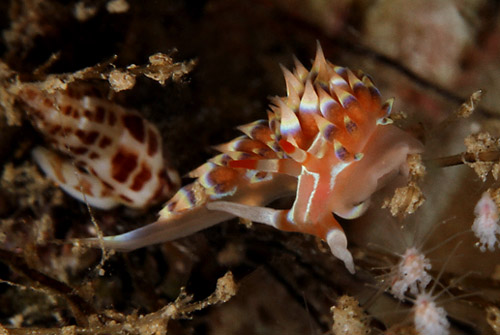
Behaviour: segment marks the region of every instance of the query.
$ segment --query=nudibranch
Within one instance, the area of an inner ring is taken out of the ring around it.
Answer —
[[[162,146],[162,139],[157,128],[134,111],[126,109],[100,96],[99,92],[86,85],[75,86],[48,94],[34,83],[27,83],[22,85],[18,93],[34,126],[41,132],[55,151],[39,146],[32,151],[34,159],[47,176],[59,184],[61,188],[74,197],[95,207],[107,210],[121,204],[135,208],[142,208],[164,201],[177,190],[180,180],[176,172],[166,166]]]
[[[287,231],[301,232],[318,236],[327,242],[334,256],[343,261],[350,272],[355,272],[351,253],[347,250],[347,237],[333,214],[350,219],[357,217],[365,211],[373,193],[397,174],[408,175],[407,155],[422,152],[423,146],[419,141],[394,125],[388,117],[391,111],[392,99],[382,104],[380,93],[367,75],[334,65],[325,60],[319,44],[316,57],[309,71],[296,59],[294,72],[283,68],[287,91],[287,97],[273,97],[267,120],[259,120],[238,128],[244,135],[215,148],[222,152],[189,174],[195,181],[179,190],[160,211],[158,220],[151,224],[121,235],[106,237],[102,240],[88,239],[82,241],[95,245],[125,251],[179,238],[234,217],[239,217]],[[264,207],[274,200],[286,196],[296,196],[291,209],[283,210]]]

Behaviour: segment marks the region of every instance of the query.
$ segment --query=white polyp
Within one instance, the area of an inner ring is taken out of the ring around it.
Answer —
[[[475,207],[475,212],[476,218],[472,226],[472,229],[476,237],[480,239],[479,245],[482,252],[486,251],[486,246],[491,251],[495,251],[495,246],[498,242],[496,234],[500,234],[500,227],[498,223],[499,219],[498,207],[487,191],[485,191]]]
[[[426,272],[431,269],[430,261],[420,252],[415,247],[411,247],[406,250],[404,254],[403,254],[395,272],[394,277],[391,281],[392,282],[390,290],[393,295],[399,299],[402,300],[406,291],[409,289],[412,294],[416,294],[418,292],[418,288],[422,289],[426,287],[431,280],[431,276]]]
[[[351,254],[347,248],[347,239],[345,234],[343,231],[336,229],[330,231],[327,235],[326,240],[330,248],[333,255],[337,258],[344,262],[347,269],[351,274],[355,274],[355,269],[353,259]]]
[[[445,335],[449,334],[449,323],[446,317],[446,311],[441,307],[437,306],[432,296],[428,293],[423,293],[418,295],[414,305],[414,325],[419,334],[426,335]]]

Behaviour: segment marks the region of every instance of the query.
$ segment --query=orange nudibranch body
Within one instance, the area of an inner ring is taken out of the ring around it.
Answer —
[[[156,222],[123,235],[104,237],[103,246],[120,250],[129,250],[182,237],[233,217],[239,217],[270,225],[278,229],[312,234],[326,240],[333,254],[344,262],[349,272],[354,272],[353,258],[347,248],[347,238],[332,213],[344,218],[355,218],[366,210],[372,194],[396,174],[408,175],[407,155],[422,152],[423,146],[419,141],[394,125],[388,117],[391,111],[392,100],[382,103],[379,91],[367,75],[334,65],[327,61],[319,45],[316,56],[310,71],[297,61],[293,72],[283,68],[287,90],[287,97],[273,97],[267,120],[261,120],[239,127],[244,135],[215,148],[222,152],[189,174],[197,180],[179,190],[166,204]],[[287,210],[279,210],[263,206],[276,199],[295,194],[293,206]],[[88,243],[99,245],[96,239],[86,239]]]
[[[162,139],[157,128],[134,111],[126,109],[106,99],[99,97],[97,92],[89,87],[75,87],[48,93],[35,84],[27,83],[22,86],[18,94],[25,106],[32,123],[45,137],[54,150],[38,147],[33,150],[34,159],[46,174],[72,196],[97,208],[108,209],[122,204],[134,208],[142,208],[166,200],[178,187],[180,181],[177,173],[166,166],[162,150]]]

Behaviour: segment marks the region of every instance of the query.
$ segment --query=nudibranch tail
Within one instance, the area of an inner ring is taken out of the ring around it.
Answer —
[[[388,117],[392,107],[392,100],[382,103],[380,94],[370,78],[364,73],[333,65],[325,59],[320,44],[310,71],[306,69],[296,58],[294,71],[283,68],[287,91],[287,97],[272,97],[267,120],[259,120],[238,128],[245,135],[216,147],[221,153],[190,173],[189,176],[197,179],[177,192],[165,205],[157,222],[126,234],[104,239],[104,245],[121,249],[130,249],[181,237],[235,216],[266,224],[281,230],[300,232],[318,236],[327,242],[334,256],[343,261],[346,267],[352,274],[355,270],[352,256],[347,248],[347,237],[333,214],[346,218],[354,218],[362,214],[367,208],[372,194],[394,176],[407,174],[407,155],[421,152],[423,148],[420,142],[391,123]],[[284,210],[264,207],[274,200],[295,194],[292,208]]]
[[[76,240],[80,245],[95,247],[102,247],[119,251],[128,252],[140,248],[181,238],[210,227],[221,222],[235,217],[231,214],[209,210],[204,206],[199,206],[179,215],[171,215],[165,220],[160,217],[159,220],[153,223],[120,235],[112,236],[106,236],[101,239],[97,238],[89,238]]]
[[[95,90],[84,85],[80,87],[71,87],[64,91],[58,90],[50,94],[33,83],[22,85],[18,95],[26,107],[33,125],[45,136],[47,141],[58,153],[39,148],[34,151],[34,158],[45,173],[71,195],[80,200],[83,194],[90,205],[107,210],[121,204],[136,208],[142,208],[165,200],[180,185],[180,180],[176,172],[167,166],[163,154],[162,139],[157,128],[134,111],[126,109],[108,100],[98,96]]]
[[[234,214],[207,208],[212,203],[217,203],[218,194],[221,190],[207,189],[197,180],[182,188],[164,207],[160,212],[159,218],[156,222],[123,234],[114,236],[107,236],[100,240],[96,238],[78,239],[79,243],[94,247],[102,247],[123,251],[130,251],[143,247],[180,238],[194,233],[235,217]],[[295,179],[289,176],[281,175],[273,179],[255,178],[244,174],[239,176],[247,182],[253,178],[253,182],[245,188],[240,188],[232,195],[224,198],[240,204],[254,205],[258,203],[267,203],[279,198],[292,195],[296,185]],[[213,168],[207,179],[217,178],[224,172],[220,166]],[[276,184],[282,186],[277,189]],[[212,173],[218,170],[220,172]]]

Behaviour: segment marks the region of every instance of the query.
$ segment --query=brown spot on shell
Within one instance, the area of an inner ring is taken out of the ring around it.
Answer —
[[[100,157],[100,156],[99,154],[95,152],[91,152],[89,156],[90,159],[96,159]]]
[[[91,111],[86,109],[85,109],[83,113],[84,117],[88,119],[90,121],[94,120],[93,119],[93,115]]]
[[[108,113],[108,123],[110,126],[114,126],[116,123],[116,118],[117,120],[115,113],[113,111],[109,110]]]
[[[143,163],[141,166],[141,170],[140,171],[134,178],[133,183],[131,187],[132,190],[136,191],[140,191],[143,187],[146,182],[151,179],[152,176],[150,167],[146,164]]]
[[[131,199],[128,197],[122,194],[121,194],[118,196],[126,202],[131,203],[133,202],[132,199]]]
[[[85,168],[87,165],[88,164],[84,161],[80,160],[76,160],[75,163],[76,167],[83,173],[87,173],[86,169]]]
[[[96,140],[99,135],[100,134],[96,131],[92,131],[86,132],[80,129],[78,129],[75,134],[79,138],[82,143],[89,145],[93,144]]]
[[[83,90],[83,94],[86,96],[93,97],[101,97],[101,93],[97,88],[93,87],[88,87]]]
[[[84,131],[80,129],[78,129],[75,134],[80,140],[81,141],[83,142],[86,136],[86,135],[85,131]]]
[[[29,100],[33,100],[37,97],[39,93],[38,91],[31,88],[26,88],[22,90],[22,93],[24,93],[26,97],[25,99]]]
[[[96,109],[95,117],[95,121],[99,123],[103,123],[105,118],[106,111],[104,107],[100,106],[97,106]]]
[[[83,93],[81,89],[78,89],[74,87],[68,87],[66,90],[66,94],[71,98],[78,100],[81,100],[83,97]]]
[[[63,105],[65,106],[61,106],[60,110],[61,110],[63,115],[70,115],[72,112],[72,106],[68,105]]]
[[[48,98],[44,98],[46,99],[43,99],[43,105],[48,108],[52,108],[54,105],[52,100]]]
[[[76,94],[75,90],[71,87],[69,87],[66,89],[66,93],[70,98],[74,98]]]
[[[145,134],[144,125],[142,118],[138,116],[133,114],[131,114],[123,116],[123,122],[125,126],[132,136],[139,142],[143,143],[145,138]]]
[[[138,161],[137,163],[138,156],[137,154],[129,151],[122,146],[112,159],[111,164],[112,162],[112,177],[117,181],[122,183],[126,181],[131,172],[137,167]]]
[[[84,193],[90,196],[93,196],[92,187],[91,183],[85,178],[84,177],[80,177],[80,185],[75,187],[75,189]]]
[[[108,138],[110,137],[104,135],[99,142],[99,147],[104,149],[105,148],[111,144],[112,142],[111,138]]]
[[[79,109],[73,109],[72,117],[75,119],[76,119],[80,118],[80,114],[78,110]]]
[[[148,129],[148,141],[147,146],[148,144],[147,152],[149,156],[151,156],[155,155],[158,149],[158,140],[156,134],[152,129]]]
[[[57,125],[55,126],[49,130],[50,135],[55,135],[61,130],[61,126],[59,125]]]
[[[101,181],[103,184],[104,185],[111,190],[112,190],[116,189],[110,184],[104,181]]]
[[[63,159],[58,155],[54,155],[52,160],[51,158],[50,163],[55,176],[60,183],[66,183],[66,180],[62,172]]]
[[[86,153],[87,153],[88,149],[89,148],[83,147],[69,147],[70,152],[76,155],[82,155]]]
[[[96,140],[99,135],[100,134],[96,131],[90,131],[87,136],[87,140],[86,144],[93,144]]]
[[[103,188],[100,195],[102,197],[108,197],[112,195],[114,193],[113,190],[107,187],[103,187]]]

